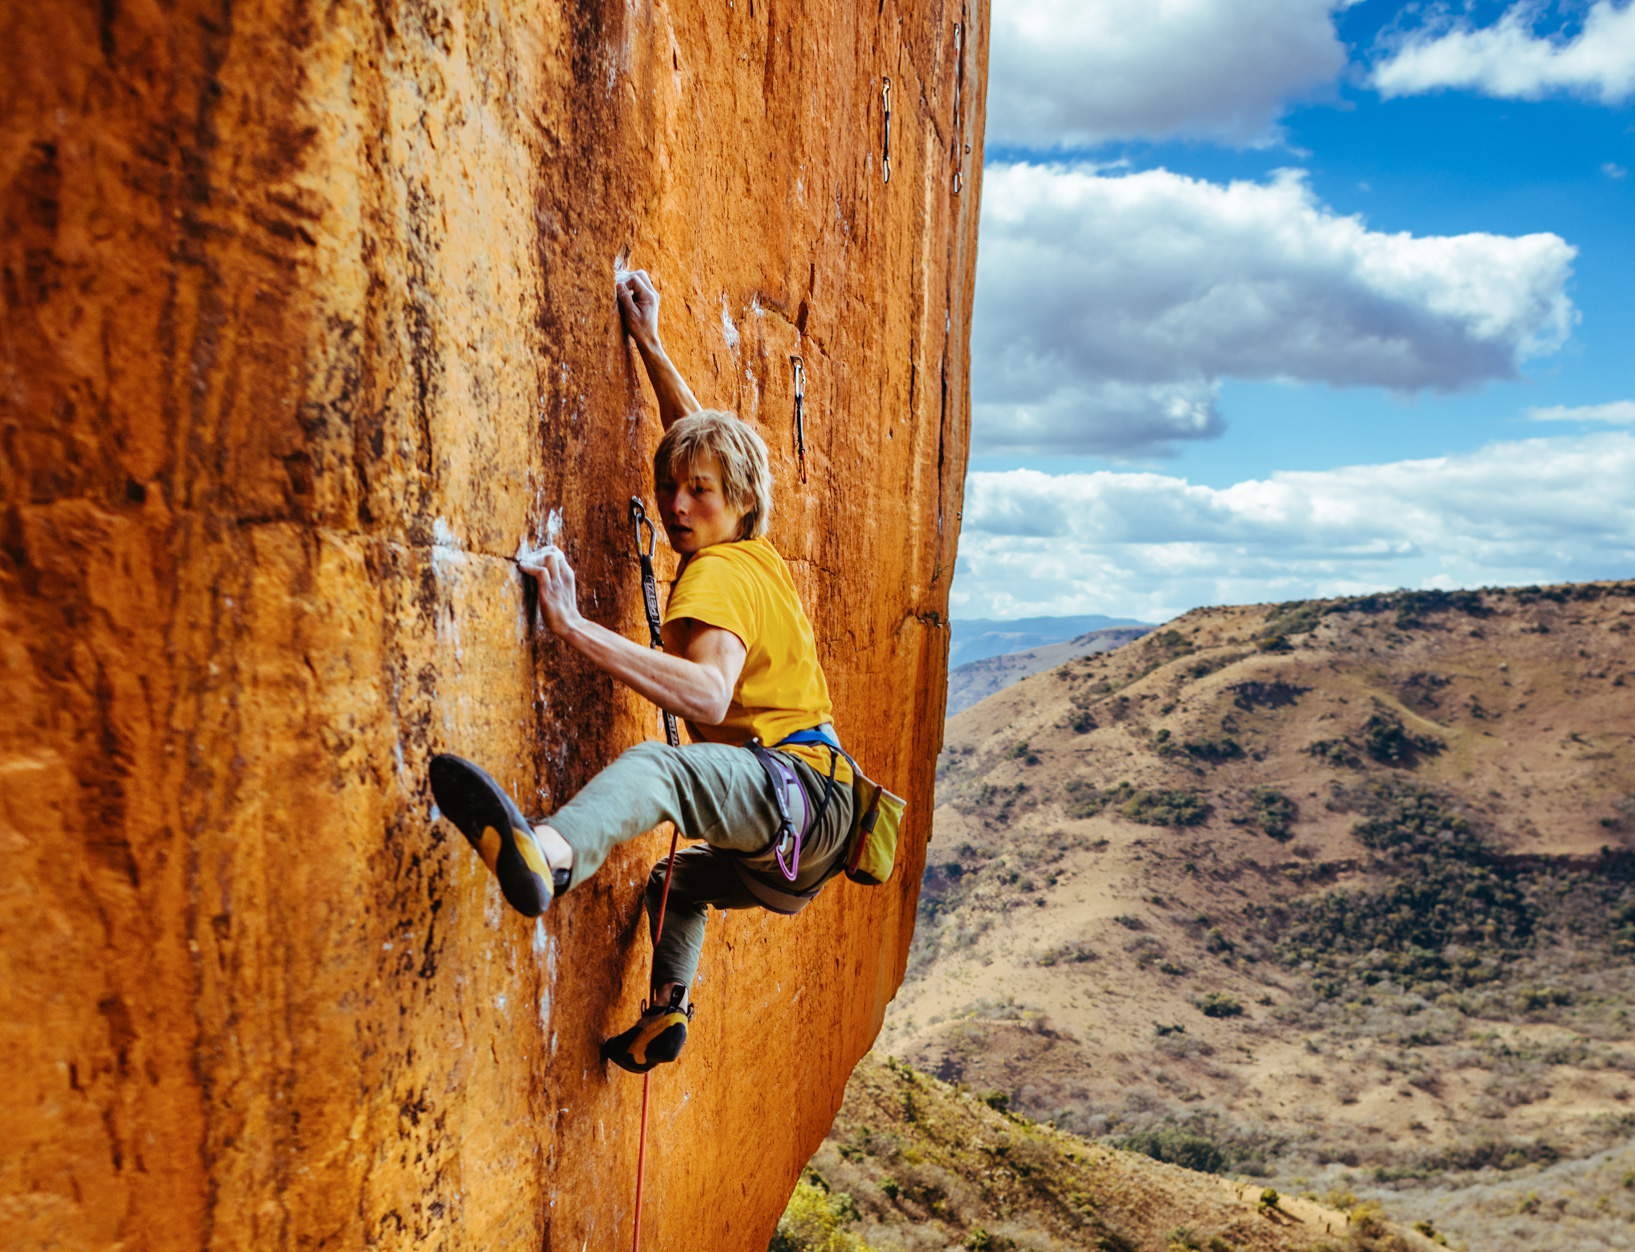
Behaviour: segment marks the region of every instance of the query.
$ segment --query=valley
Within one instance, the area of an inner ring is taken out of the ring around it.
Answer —
[[[939,766],[937,808],[910,968],[875,1050],[970,1089],[998,1091],[1025,1117],[1166,1161],[1308,1195],[1379,1199],[1401,1221],[1428,1219],[1473,1250],[1627,1248],[1635,1229],[1635,1052],[1630,1019],[1635,979],[1635,583],[1468,592],[1404,592],[1342,600],[1196,610],[1117,650],[1076,659],[1011,685],[949,720]]]

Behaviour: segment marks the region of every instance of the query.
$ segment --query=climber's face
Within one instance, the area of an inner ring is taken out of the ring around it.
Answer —
[[[678,553],[689,555],[716,544],[738,539],[744,511],[728,502],[722,488],[722,475],[716,459],[708,453],[701,453],[691,465],[673,467],[669,473],[661,475],[656,485],[659,509],[670,544]]]

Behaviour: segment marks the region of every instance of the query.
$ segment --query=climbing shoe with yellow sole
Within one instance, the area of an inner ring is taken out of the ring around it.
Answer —
[[[483,769],[458,756],[443,754],[433,757],[429,770],[433,795],[442,814],[454,823],[498,879],[507,903],[528,918],[543,914],[556,893],[566,888],[570,871],[551,869],[529,823],[507,793]]]
[[[668,1004],[644,1004],[642,1014],[636,1025],[624,1032],[605,1041],[601,1046],[602,1058],[632,1073],[645,1073],[660,1064],[676,1060],[685,1044],[688,1024],[694,1014],[692,1005],[681,1006],[686,992],[677,988]]]

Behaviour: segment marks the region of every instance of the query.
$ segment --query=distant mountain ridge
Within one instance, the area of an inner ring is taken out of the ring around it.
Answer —
[[[991,695],[1024,678],[1084,656],[1111,650],[1143,636],[1154,628],[1146,625],[1108,627],[1088,632],[1069,640],[967,662],[949,671],[946,717],[952,717]]]
[[[1111,627],[1149,625],[1136,619],[1110,617],[1101,615],[1054,617],[1048,616],[1010,620],[988,619],[951,619],[951,643],[948,663],[950,668],[995,656],[1067,641],[1090,632]]]

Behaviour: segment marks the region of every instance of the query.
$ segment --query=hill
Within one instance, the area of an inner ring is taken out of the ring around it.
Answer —
[[[1087,1134],[1136,1144],[1172,1161],[1264,1177],[1287,1189],[1343,1187],[1383,1195],[1406,1214],[1433,1194],[1490,1248],[1626,1246],[1635,1205],[1621,1184],[1549,1198],[1548,1187],[1619,1159],[1632,1134],[1631,954],[1635,944],[1635,583],[1460,593],[1432,592],[1192,612],[1132,645],[1027,678],[950,720],[909,978],[888,1019],[883,1045],[942,1077],[1007,1092],[1020,1112]]]
[[[1021,679],[1086,655],[1112,650],[1150,632],[1151,626],[1121,626],[1093,630],[1069,640],[990,657],[960,665],[949,672],[946,716],[951,717]]]
[[[1266,1194],[1263,1187],[1183,1169],[1134,1152],[1109,1149],[1009,1112],[1002,1092],[973,1093],[872,1053],[856,1068],[833,1128],[805,1173],[772,1242],[771,1252],[938,1252],[951,1247],[981,1252],[1309,1252],[1432,1252],[1439,1245],[1421,1234],[1392,1228],[1370,1207],[1356,1204],[1347,1213],[1311,1200]]]

